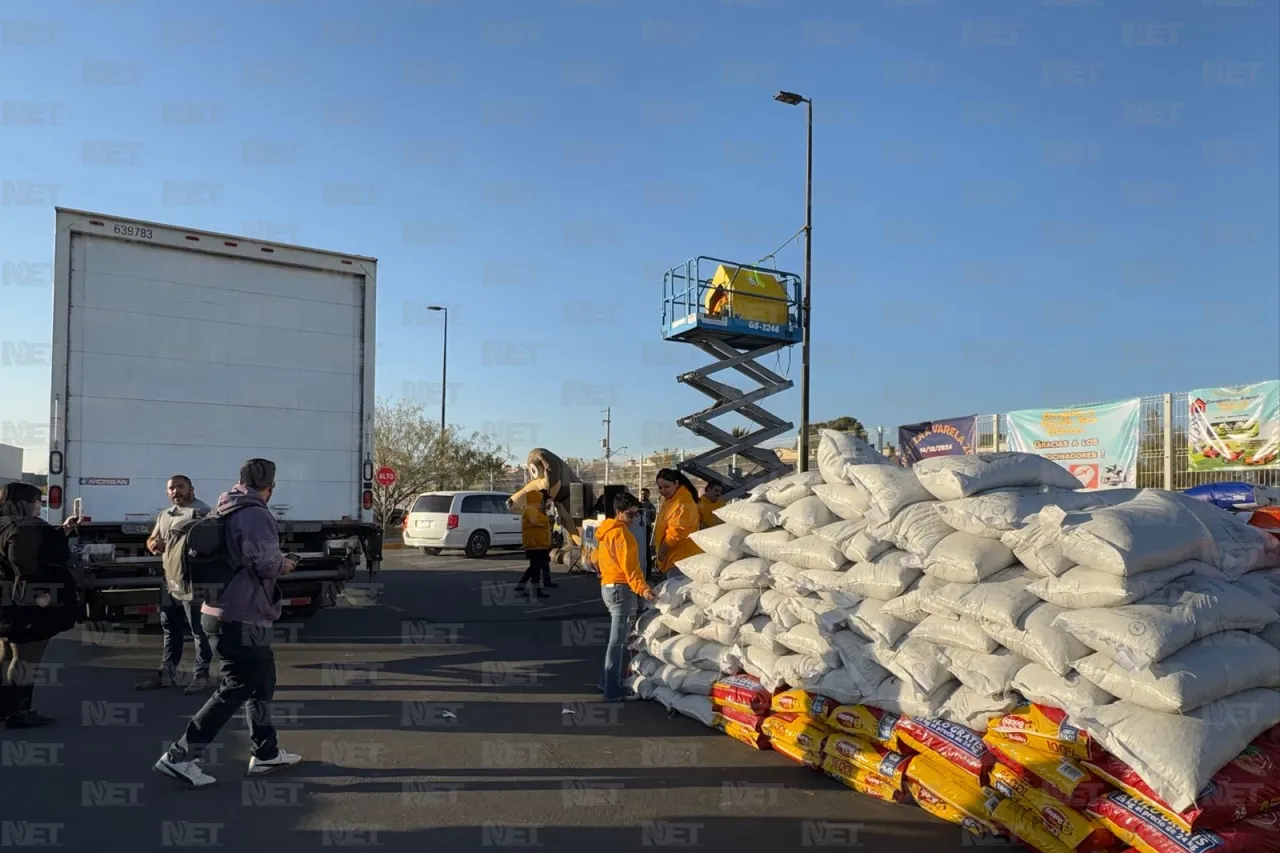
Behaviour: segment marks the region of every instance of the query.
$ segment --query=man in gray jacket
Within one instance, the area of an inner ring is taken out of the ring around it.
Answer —
[[[184,733],[153,766],[156,771],[199,789],[217,782],[199,767],[200,754],[240,709],[245,708],[252,748],[248,773],[253,777],[298,764],[302,757],[280,749],[270,715],[270,702],[275,691],[276,673],[271,638],[274,623],[281,615],[281,597],[276,580],[295,569],[295,562],[281,552],[275,517],[267,506],[275,487],[276,465],[266,459],[251,459],[241,468],[239,484],[220,496],[215,512],[226,519],[223,524],[227,552],[234,574],[215,601],[206,601],[201,608],[203,625],[222,664],[220,685],[190,721]]]

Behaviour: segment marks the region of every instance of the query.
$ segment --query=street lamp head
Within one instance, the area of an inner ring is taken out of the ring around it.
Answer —
[[[798,105],[807,101],[805,97],[795,93],[784,91],[779,91],[774,97],[775,100],[789,105]]]
[[[427,306],[428,310],[433,311],[448,311],[444,306],[434,305]]]

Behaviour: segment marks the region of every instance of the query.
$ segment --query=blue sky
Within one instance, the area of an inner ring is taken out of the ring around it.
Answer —
[[[1255,381],[1280,375],[1280,312],[1277,33],[1280,4],[1240,0],[1137,2],[865,0],[861,2],[557,0],[542,2],[227,0],[213,12],[142,0],[4,4],[0,67],[5,114],[0,130],[0,259],[6,263],[0,341],[49,341],[53,204],[378,257],[378,389],[381,394],[439,396],[440,321],[420,309],[433,301],[451,305],[449,418],[523,449],[539,443],[568,456],[597,454],[602,408],[612,404],[614,445],[634,451],[696,443],[673,424],[707,400],[673,381],[676,373],[703,362],[694,349],[660,341],[661,271],[699,254],[752,262],[774,250],[803,225],[804,112],[770,99],[782,87],[815,99],[812,412],[815,420],[850,414],[873,426]],[[40,363],[2,368],[8,436],[39,445],[48,406],[48,367]],[[804,253],[794,241],[776,255],[779,268],[800,272]],[[772,409],[798,419],[797,391],[774,398]],[[799,348],[780,362],[798,381]],[[26,467],[42,470],[41,452],[32,446]]]

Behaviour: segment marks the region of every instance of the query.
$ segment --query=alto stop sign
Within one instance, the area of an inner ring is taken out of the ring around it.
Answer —
[[[384,487],[388,487],[394,484],[397,478],[396,471],[392,468],[383,466],[376,470],[375,477],[378,484]]]

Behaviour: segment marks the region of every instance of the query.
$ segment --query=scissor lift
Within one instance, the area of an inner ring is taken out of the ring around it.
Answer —
[[[677,465],[680,470],[701,480],[722,484],[726,499],[738,498],[756,485],[773,479],[791,467],[758,445],[790,431],[794,425],[764,410],[757,403],[792,387],[794,383],[762,365],[759,361],[797,343],[802,337],[800,278],[792,273],[700,256],[666,272],[664,282],[662,334],[665,340],[692,344],[717,361],[679,376],[678,381],[713,398],[713,405],[678,420],[677,424],[717,446]],[[721,266],[730,272],[733,282],[739,275],[762,274],[781,284],[785,296],[733,293],[715,311],[708,308],[709,297],[717,288],[711,278]],[[785,315],[785,322],[764,322],[734,310],[734,296],[757,307],[772,301],[785,306],[785,312],[776,309],[770,313]],[[758,465],[762,469],[744,479],[712,470],[712,464],[735,455]],[[710,421],[732,412],[758,425],[758,429],[738,438]],[[747,392],[710,377],[714,374],[731,368],[760,386]]]

